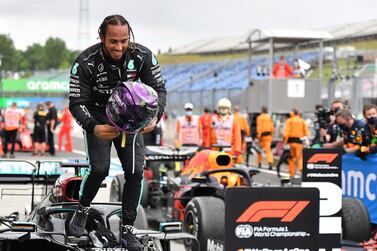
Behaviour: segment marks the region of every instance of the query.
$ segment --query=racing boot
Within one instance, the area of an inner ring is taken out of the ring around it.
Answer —
[[[91,207],[84,207],[80,204],[78,204],[78,206],[70,222],[69,226],[69,230],[72,235],[78,238],[79,237],[83,235],[85,229],[86,223],[88,216],[88,212],[90,208]]]
[[[121,242],[122,246],[126,247],[128,251],[142,251],[142,246],[138,239],[135,236],[133,232],[134,227],[129,225],[122,225],[122,240]]]

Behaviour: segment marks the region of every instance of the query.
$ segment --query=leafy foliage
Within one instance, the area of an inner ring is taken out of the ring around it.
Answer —
[[[17,50],[14,45],[13,40],[8,35],[0,34],[0,58],[2,54],[2,61],[1,70],[8,71],[35,71],[39,70],[62,69],[66,69],[70,67],[75,58],[78,54],[78,52],[67,49],[64,41],[59,38],[48,38],[45,45],[35,43],[27,47],[26,51]]]

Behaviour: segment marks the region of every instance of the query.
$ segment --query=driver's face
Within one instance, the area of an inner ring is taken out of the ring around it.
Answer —
[[[129,29],[127,25],[108,25],[107,27],[106,34],[105,36],[101,36],[101,40],[103,44],[106,53],[112,60],[117,61],[121,60],[122,57],[129,45],[129,39],[130,41],[129,33]]]

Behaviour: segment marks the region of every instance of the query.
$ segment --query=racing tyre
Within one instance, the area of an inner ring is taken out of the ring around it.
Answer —
[[[365,206],[361,200],[356,198],[342,197],[342,230],[343,234],[342,239],[344,239],[359,242],[370,239],[370,235],[371,227],[369,215],[367,210]]]
[[[197,197],[192,199],[187,205],[184,216],[184,224],[183,222],[184,231],[189,233],[195,236],[198,240],[200,244],[200,250],[203,251],[207,250],[207,245],[209,244],[215,246],[223,246],[224,237],[225,221],[225,205],[224,201],[218,198],[214,197],[202,196],[204,197]],[[187,248],[191,246],[190,240],[185,240],[185,247]],[[209,241],[212,243],[207,243]]]
[[[146,214],[143,207],[141,205],[138,207],[137,216],[134,223],[134,227],[138,229],[145,230],[149,229],[148,228],[148,223],[147,219]]]

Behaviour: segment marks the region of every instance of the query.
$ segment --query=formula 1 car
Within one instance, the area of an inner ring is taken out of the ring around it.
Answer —
[[[245,166],[235,164],[231,155],[225,152],[213,150],[192,151],[172,148],[168,150],[164,148],[153,147],[148,150],[146,156],[147,160],[182,161],[186,162],[178,176],[176,176],[173,169],[163,173],[159,181],[153,180],[148,181],[149,190],[148,199],[150,208],[146,208],[147,217],[151,225],[170,220],[182,222],[185,231],[197,237],[200,244],[201,250],[207,250],[207,246],[223,245],[224,229],[224,220],[225,206],[224,201],[226,188],[236,186],[252,186],[252,181],[251,177],[260,172],[256,169],[250,169]],[[187,248],[192,245],[191,241],[187,240],[185,244]]]
[[[178,176],[174,176],[174,172],[170,171],[162,175],[159,181],[149,180],[149,188],[155,191],[149,191],[148,199],[150,203],[146,211],[150,224],[154,224],[168,220],[178,220],[182,222],[185,231],[196,236],[200,243],[201,250],[223,250],[224,246],[225,197],[227,187],[242,186],[253,187],[266,185],[253,183],[252,177],[260,172],[259,170],[240,165],[234,165],[232,157],[228,154],[220,151],[206,150],[195,153],[182,154],[178,151],[170,150],[170,154],[165,154],[169,151],[159,151],[156,147],[154,152],[149,151],[146,156],[148,160],[161,159],[173,161],[183,160],[187,162]],[[343,239],[352,240],[342,243],[346,250],[362,250],[360,243],[371,236],[369,214],[360,200],[349,198],[343,198],[342,206],[343,210],[342,221]],[[294,186],[294,184],[289,184],[282,178],[280,186]],[[187,241],[185,245],[189,246],[191,242]],[[157,185],[161,188],[157,193]]]
[[[76,177],[72,169],[65,169],[62,173],[61,165],[61,161],[37,161],[35,164],[29,161],[23,160],[11,160],[1,159],[0,162],[0,209],[0,216],[7,216],[13,213],[21,215],[29,215],[31,211],[51,189],[57,179],[64,180],[59,188],[60,190],[71,189],[70,187],[76,187],[81,181],[81,177]],[[109,176],[103,182],[94,200],[96,202],[116,202],[121,200],[124,181],[121,165],[116,163],[112,162],[110,166]],[[75,164],[79,162],[89,167],[87,161],[74,160]],[[65,177],[68,179],[61,179]]]
[[[87,163],[75,162],[77,163],[60,163],[60,166],[54,166],[54,169],[44,171],[48,174],[62,173],[57,179],[52,188],[36,206],[28,217],[20,218],[16,216],[9,218],[0,218],[0,251],[25,250],[91,250],[121,250],[124,245],[121,235],[121,203],[117,202],[109,202],[93,203],[90,210],[85,233],[82,237],[78,238],[71,236],[68,226],[70,220],[77,206],[79,188],[82,178],[83,169],[87,169]],[[170,241],[174,240],[187,239],[194,243],[193,250],[198,250],[199,245],[195,237],[187,233],[180,232],[181,224],[172,222],[170,223],[161,224],[160,231],[151,231],[147,230],[147,223],[143,208],[139,206],[138,215],[135,224],[135,234],[142,245],[144,250],[170,250]],[[33,171],[38,174],[42,173],[41,165],[37,165],[37,170]],[[74,169],[74,175],[70,175],[68,169]],[[34,195],[36,186],[35,184],[31,191]],[[39,177],[34,175],[32,178]]]

